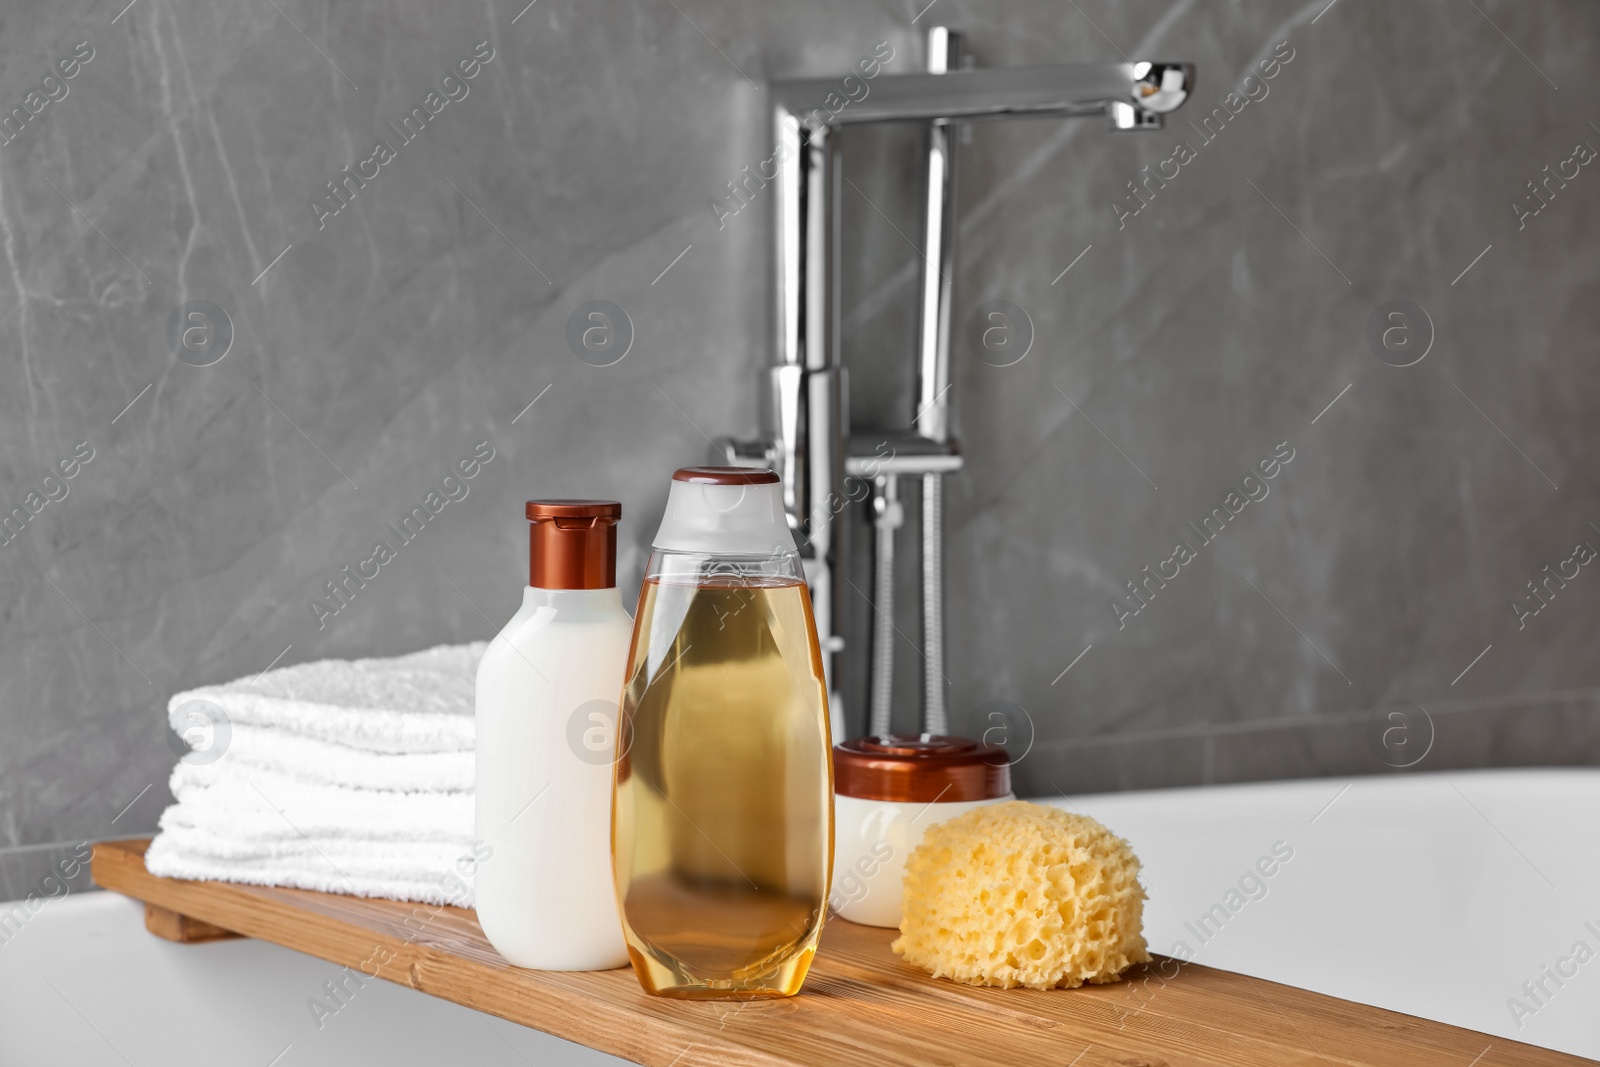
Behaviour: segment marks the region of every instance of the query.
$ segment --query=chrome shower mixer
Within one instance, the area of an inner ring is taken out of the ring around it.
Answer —
[[[943,664],[942,478],[960,468],[963,460],[950,434],[950,304],[956,245],[954,123],[997,119],[1104,116],[1112,131],[1158,130],[1192,92],[1195,72],[1191,64],[1139,62],[963,70],[962,37],[944,26],[929,30],[927,73],[878,75],[869,94],[836,112],[816,106],[840,85],[837,78],[778,80],[769,85],[778,149],[774,156],[776,289],[774,366],[770,367],[767,432],[761,441],[719,440],[719,462],[773,467],[782,477],[785,509],[802,551],[834,712],[835,738],[888,734],[892,693],[895,531],[903,520],[898,480],[913,477],[922,480],[923,732],[948,733]],[[915,408],[904,431],[852,440],[839,337],[841,130],[847,125],[914,121],[927,125],[926,187],[916,352]],[[846,478],[870,480],[875,529],[874,630],[868,718],[846,715],[835,678],[834,659],[858,642],[843,630],[849,538],[843,509],[862,499],[846,487]]]

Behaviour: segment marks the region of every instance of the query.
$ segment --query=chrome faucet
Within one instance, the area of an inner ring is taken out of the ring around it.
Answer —
[[[949,732],[944,699],[942,573],[942,477],[961,468],[962,458],[950,436],[949,353],[951,283],[955,261],[955,162],[950,133],[955,122],[1016,117],[1105,117],[1112,130],[1153,130],[1192,93],[1193,65],[1143,62],[961,70],[962,35],[942,26],[929,31],[929,72],[878,76],[867,96],[836,112],[816,106],[839,86],[839,79],[777,80],[769,86],[777,139],[775,364],[770,370],[766,438],[756,442],[718,441],[722,462],[773,466],[781,476],[788,519],[801,547],[834,711],[835,738],[888,733],[892,691],[894,534],[901,521],[898,481],[901,476],[922,477],[923,730],[932,734]],[[840,130],[848,124],[920,121],[928,124],[927,187],[917,346],[916,410],[904,432],[851,440],[846,382],[839,351]],[[876,534],[870,719],[852,723],[844,714],[833,662],[847,647],[842,608],[848,588],[846,508],[864,499],[846,480],[871,487]]]

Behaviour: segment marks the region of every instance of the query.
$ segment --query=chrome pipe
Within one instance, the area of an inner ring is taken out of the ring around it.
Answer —
[[[838,364],[838,244],[840,172],[836,129],[806,129],[781,103],[775,106],[774,123],[779,145],[775,185],[776,217],[775,266],[779,295],[775,316],[776,365],[770,372],[771,450],[783,487],[786,512],[796,535],[811,591],[825,678],[832,690],[835,653],[842,647],[839,614],[844,573],[838,565],[846,533],[842,499],[846,452],[844,371]]]
[[[943,483],[941,474],[923,475],[922,513],[922,553],[923,561],[922,584],[924,680],[923,689],[923,733],[945,736],[950,732],[945,689],[943,623],[942,518]]]
[[[924,244],[921,271],[918,353],[917,407],[913,415],[916,432],[937,442],[948,441],[949,329],[956,240],[954,128],[949,120],[941,119],[929,123],[924,224]],[[958,70],[960,61],[961,36],[941,26],[929,30],[929,70],[940,75]]]
[[[886,736],[891,733],[895,636],[895,534],[903,522],[903,510],[898,497],[898,475],[890,473],[875,477],[874,511],[875,545],[873,602],[874,611],[872,657],[870,668],[869,736]]]
[[[949,442],[949,337],[957,229],[955,214],[956,166],[952,121],[941,117],[928,124],[923,260],[921,272],[916,409],[912,416],[917,433],[939,443]],[[922,556],[923,681],[921,731],[936,735],[949,734],[945,687],[943,627],[942,473],[926,473],[922,479]],[[949,75],[960,70],[962,36],[942,26],[929,29],[928,60],[930,75]]]

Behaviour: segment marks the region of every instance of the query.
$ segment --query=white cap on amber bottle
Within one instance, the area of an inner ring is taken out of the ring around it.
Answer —
[[[730,466],[683,467],[674,473],[664,517],[652,544],[657,549],[725,555],[767,555],[796,552],[796,544],[785,515],[779,478],[771,469]]]

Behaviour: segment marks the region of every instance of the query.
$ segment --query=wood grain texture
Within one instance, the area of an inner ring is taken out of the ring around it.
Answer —
[[[96,883],[208,927],[267,940],[653,1067],[817,1067],[823,1065],[1034,1067],[1521,1067],[1586,1064],[1590,1061],[1232,973],[1162,958],[1112,986],[1050,991],[978,989],[931,978],[901,961],[888,947],[895,932],[832,921],[802,994],[791,999],[742,1002],[677,1001],[646,996],[628,969],[599,972],[541,972],[512,968],[486,943],[472,911],[239,884],[172,880],[149,875],[142,860],[147,841],[116,841],[96,845],[91,869]]]
[[[145,924],[148,931],[166,940],[183,943],[197,943],[222,939],[235,938],[241,935],[214,925],[155,904],[145,903]]]

